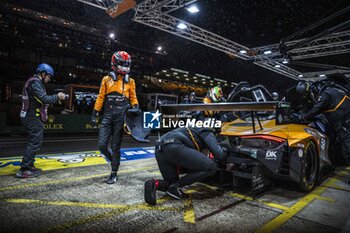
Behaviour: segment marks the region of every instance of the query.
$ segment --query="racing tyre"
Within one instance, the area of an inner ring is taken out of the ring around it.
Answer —
[[[301,190],[305,192],[306,192],[310,191],[314,189],[317,183],[318,177],[318,153],[316,147],[314,143],[310,141],[307,146],[307,148],[304,157],[304,166],[302,172],[302,176],[299,185]]]

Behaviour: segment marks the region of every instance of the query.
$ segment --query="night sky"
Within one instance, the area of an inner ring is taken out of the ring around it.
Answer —
[[[263,83],[273,88],[280,89],[280,83],[276,83],[276,79],[279,80],[283,79],[283,83],[288,85],[293,83],[294,81],[255,65],[250,62],[228,56],[224,53],[141,24],[131,21],[135,11],[130,11],[114,19],[110,18],[104,11],[73,0],[52,0],[48,1],[42,0],[29,1],[23,0],[9,1],[25,7],[100,29],[107,34],[113,29],[116,33],[117,44],[113,49],[118,50],[128,46],[152,52],[159,46],[163,47],[168,55],[155,55],[166,61],[166,68],[174,67],[219,78],[237,82],[246,80],[254,84]],[[277,43],[283,38],[349,5],[348,1],[342,0],[233,0],[199,0],[195,3],[201,12],[191,15],[184,8],[171,13],[174,16],[201,27],[207,30],[249,47],[254,47]],[[348,59],[333,57],[319,59],[324,63],[350,66]],[[340,22],[345,19],[341,18],[304,36],[310,36]]]

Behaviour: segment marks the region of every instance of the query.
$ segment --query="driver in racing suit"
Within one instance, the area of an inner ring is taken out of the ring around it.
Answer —
[[[99,112],[103,109],[103,118],[100,126],[98,144],[100,152],[106,156],[109,161],[111,161],[111,173],[110,177],[107,181],[107,184],[114,184],[117,180],[117,173],[120,163],[120,149],[123,135],[124,119],[124,112],[130,104],[133,107],[127,111],[136,113],[139,112],[139,107],[136,92],[135,83],[134,79],[130,78],[128,72],[129,74],[131,63],[131,57],[126,51],[118,51],[113,54],[111,61],[111,66],[112,70],[107,75],[103,77],[100,87],[99,93],[95,104],[92,116],[91,123],[94,127],[97,125]],[[111,137],[111,150],[108,149],[108,142]]]

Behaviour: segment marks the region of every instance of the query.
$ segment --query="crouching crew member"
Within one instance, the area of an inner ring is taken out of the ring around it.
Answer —
[[[97,99],[94,108],[91,123],[94,127],[97,125],[99,113],[103,106],[103,118],[101,124],[100,124],[98,144],[100,152],[105,155],[107,159],[111,161],[111,174],[106,184],[114,184],[117,180],[117,173],[120,163],[120,151],[123,134],[124,118],[124,112],[129,105],[133,106],[128,111],[137,113],[139,109],[134,79],[130,78],[128,74],[130,72],[131,58],[129,54],[123,51],[118,51],[113,54],[111,61],[111,65],[112,71],[107,75],[103,77]],[[108,144],[111,137],[111,152],[108,148]]]
[[[41,169],[35,168],[34,164],[35,160],[35,154],[39,151],[42,144],[44,131],[44,123],[48,117],[47,110],[49,105],[65,99],[66,95],[61,92],[54,95],[47,95],[45,87],[45,84],[49,82],[52,76],[54,76],[54,70],[50,65],[43,63],[37,67],[36,74],[32,77],[28,79],[24,85],[22,93],[22,106],[20,114],[21,123],[23,124],[28,134],[28,142],[21,164],[21,170],[15,175],[20,178],[28,178],[40,176]]]
[[[185,186],[202,180],[207,177],[215,174],[217,170],[217,163],[201,152],[204,149],[208,149],[213,153],[215,160],[224,161],[226,157],[226,153],[224,150],[219,144],[212,130],[207,128],[179,128],[169,132],[162,136],[160,141],[157,142],[155,154],[159,169],[164,180],[148,180],[145,184],[145,191],[144,196],[147,203],[152,205],[156,205],[156,190],[162,191],[177,199],[185,198],[186,196],[182,189]],[[187,170],[187,174],[181,178],[179,178],[178,168],[183,168]]]

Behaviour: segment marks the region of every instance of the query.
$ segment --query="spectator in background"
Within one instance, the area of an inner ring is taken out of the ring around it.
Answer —
[[[90,114],[91,113],[93,112],[93,107],[94,109],[95,103],[96,101],[94,97],[92,97],[90,103],[88,110]]]
[[[188,104],[189,102],[189,96],[188,95],[184,95],[183,98],[182,104]]]
[[[80,114],[87,114],[87,111],[88,107],[86,97],[82,97],[84,98],[80,101]]]

